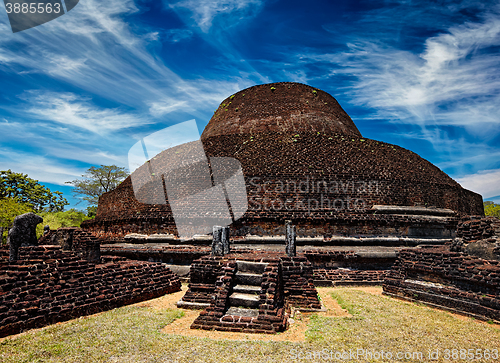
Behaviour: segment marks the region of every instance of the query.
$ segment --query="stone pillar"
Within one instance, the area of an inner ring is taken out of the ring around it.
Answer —
[[[229,231],[230,233],[229,227],[222,227],[221,239],[223,250],[223,254],[229,254],[230,252],[230,240]]]
[[[292,221],[288,220],[286,222],[285,220],[286,226],[286,252],[289,257],[293,257],[296,256],[296,226],[292,225]]]
[[[3,245],[3,237],[4,227],[0,227],[0,245]]]
[[[214,256],[222,256],[224,252],[222,241],[223,227],[221,226],[214,226],[213,229],[213,235],[212,248],[211,255]]]

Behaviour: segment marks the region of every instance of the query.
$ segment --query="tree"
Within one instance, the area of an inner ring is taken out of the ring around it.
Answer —
[[[99,198],[103,193],[108,192],[116,188],[128,175],[126,168],[120,167],[114,165],[108,166],[102,165],[99,167],[92,167],[87,170],[85,174],[82,175],[83,179],[77,179],[66,183],[73,185],[75,188],[72,192],[77,196],[82,196],[82,199],[88,202],[92,206],[96,206]]]
[[[483,203],[484,206],[485,216],[493,216],[499,218],[500,218],[500,205],[498,204],[496,204],[490,201],[487,201]]]
[[[96,216],[97,212],[97,206],[88,206],[86,209],[87,213],[87,217],[92,218],[94,218]]]
[[[20,203],[14,198],[7,197],[0,199],[0,228],[2,231],[0,238],[0,244],[7,240],[6,239],[8,233],[8,229],[12,227],[14,219],[17,216],[26,213],[33,212],[33,208],[28,204]]]
[[[43,233],[43,229],[45,225],[49,225],[51,230],[55,230],[59,228],[70,227],[80,227],[81,223],[85,220],[91,219],[83,212],[75,209],[71,209],[67,211],[57,212],[43,212],[39,214],[45,221],[37,226],[37,237],[40,237]]]
[[[63,197],[61,192],[56,191],[54,192],[42,185],[36,180],[29,178],[27,174],[18,173],[12,172],[10,169],[6,171],[0,171],[0,199],[11,198],[15,199],[18,203],[30,205],[35,213],[43,210],[52,211],[60,211],[64,210],[64,206],[69,204],[67,200]]]

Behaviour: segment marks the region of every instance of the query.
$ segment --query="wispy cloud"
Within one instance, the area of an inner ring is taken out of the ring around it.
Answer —
[[[32,178],[38,180],[63,186],[66,181],[72,180],[82,175],[85,169],[80,169],[67,164],[60,163],[52,158],[49,158],[42,155],[36,155],[29,153],[11,149],[0,147],[0,170],[6,170],[10,169],[16,172],[21,172],[27,174]]]
[[[225,18],[224,24],[232,26],[238,23],[238,19],[242,19],[256,14],[260,9],[263,3],[261,0],[183,0],[173,4],[165,2],[167,6],[175,10],[185,11],[189,12],[191,18],[204,33],[208,32],[212,26],[215,18]]]
[[[104,3],[94,0],[85,0],[66,15],[43,25],[23,32],[11,34],[6,16],[0,17],[0,75],[15,78],[20,90],[17,94],[4,92],[10,101],[0,104],[0,111],[9,117],[2,127],[2,141],[1,166],[5,168],[19,165],[24,172],[43,181],[59,184],[83,173],[89,165],[110,164],[127,165],[127,150],[140,138],[160,127],[196,117],[203,125],[221,100],[249,84],[239,77],[211,82],[211,77],[184,79],[171,70],[156,52],[165,31],[142,27],[129,21],[140,12],[133,0],[111,0]],[[192,32],[188,30],[174,35],[188,37]],[[15,143],[17,150],[6,151],[6,147]],[[188,115],[169,117],[175,111]],[[72,165],[80,165],[82,170],[74,171]]]
[[[167,41],[175,43],[191,38],[193,36],[193,32],[191,30],[187,29],[170,29],[164,33],[164,37]]]
[[[424,44],[425,50],[419,55],[407,50],[402,50],[382,43],[360,39],[347,44],[349,51],[332,54],[305,54],[299,57],[302,62],[327,62],[335,65],[335,73],[356,77],[351,86],[355,93],[354,102],[375,109],[377,117],[390,119],[396,122],[441,125],[463,126],[472,132],[483,133],[485,127],[500,124],[499,114],[500,108],[499,98],[500,84],[500,58],[494,47],[500,45],[500,16],[489,15],[482,23],[469,23],[450,28],[448,32],[427,39]]]
[[[223,93],[235,88],[234,82],[219,82],[220,88],[205,87],[195,80],[185,80],[170,69],[163,62],[150,48],[151,44],[160,40],[158,34],[149,30],[142,35],[141,29],[136,27],[132,30],[125,18],[133,15],[139,10],[132,0],[111,0],[104,3],[94,0],[88,0],[81,3],[67,15],[38,27],[21,33],[9,34],[6,23],[0,25],[5,31],[0,41],[0,71],[19,74],[25,72],[45,75],[106,99],[146,111],[151,104],[162,103],[166,99],[173,100],[173,104],[189,100],[192,113],[205,112],[208,105],[196,102],[198,99],[217,98]]]
[[[145,120],[136,116],[132,113],[116,109],[104,109],[96,107],[92,104],[90,99],[79,96],[72,93],[64,93],[46,92],[29,98],[33,106],[27,111],[37,118],[57,122],[67,126],[74,126],[88,130],[97,134],[102,134],[127,128],[145,125],[153,120]]]
[[[496,169],[492,170],[482,170],[474,174],[469,175],[456,179],[463,187],[467,189],[472,190],[482,195],[484,199],[494,197],[500,195],[500,169]]]

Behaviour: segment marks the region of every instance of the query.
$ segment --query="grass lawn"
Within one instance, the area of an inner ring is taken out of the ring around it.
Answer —
[[[387,362],[470,361],[463,350],[473,349],[477,359],[489,349],[491,357],[473,360],[483,362],[500,362],[500,357],[494,355],[492,350],[500,348],[500,327],[416,304],[404,302],[353,288],[331,289],[327,290],[319,288],[320,294],[330,294],[350,315],[336,317],[321,313],[296,317],[296,322],[302,319],[307,325],[303,341],[245,340],[211,339],[211,332],[202,332],[204,337],[166,334],[161,331],[165,326],[184,316],[184,311],[173,308],[166,309],[143,304],[129,306],[27,332],[0,342],[0,362],[215,362],[231,362],[350,361],[355,362],[374,361]],[[429,360],[429,352],[438,352],[438,360]],[[446,349],[450,350],[450,359],[446,360]]]

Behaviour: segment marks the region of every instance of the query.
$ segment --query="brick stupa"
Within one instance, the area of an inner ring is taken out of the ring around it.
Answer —
[[[469,215],[483,215],[482,196],[464,188],[434,165],[413,152],[397,146],[363,137],[349,116],[331,95],[316,88],[297,83],[282,82],[251,87],[232,95],[223,101],[204,130],[201,138],[206,155],[210,157],[229,157],[237,159],[241,163],[248,195],[248,211],[231,225],[231,236],[261,236],[284,235],[284,220],[292,220],[301,236],[322,236],[328,238],[339,236],[357,236],[452,237],[459,218]],[[136,200],[130,176],[116,189],[103,195],[100,199],[96,218],[81,225],[99,237],[118,240],[131,233],[153,234],[160,233],[177,233],[168,198],[155,204],[143,204]],[[176,154],[190,151],[190,144],[176,146]]]

